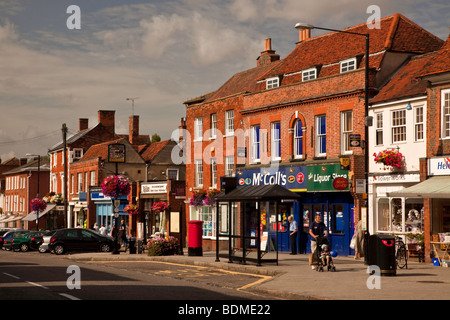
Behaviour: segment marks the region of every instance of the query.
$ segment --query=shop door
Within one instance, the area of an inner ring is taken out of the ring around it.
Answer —
[[[328,225],[328,231],[332,249],[336,251],[340,255],[350,255],[350,249],[349,245],[350,241],[350,212],[348,204],[333,204],[329,206]]]
[[[277,208],[275,208],[275,203],[270,202],[269,218],[269,234],[272,244],[275,245],[278,243],[278,251],[280,252],[284,251],[285,252],[291,251],[291,246],[289,234],[289,227],[288,218],[292,213],[292,205],[288,204],[278,204]],[[278,239],[276,239],[277,230],[278,228]]]
[[[333,203],[331,204],[323,203],[321,204],[303,205],[303,211],[302,222],[304,235],[307,235],[307,244],[304,237],[300,242],[300,248],[307,246],[307,252],[311,253],[310,246],[309,225],[314,221],[316,213],[320,214],[328,232],[328,237],[332,250],[334,250],[340,255],[350,255],[350,235],[351,231],[350,226],[350,205],[347,203]]]

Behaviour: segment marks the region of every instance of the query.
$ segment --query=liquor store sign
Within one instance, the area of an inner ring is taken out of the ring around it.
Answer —
[[[341,164],[335,164],[333,165],[324,165],[308,166],[307,187],[308,191],[324,191],[349,190],[348,170],[341,170]]]
[[[336,191],[349,190],[348,170],[341,170],[341,164],[334,164],[330,165],[301,166],[291,167],[267,168],[244,170],[237,170],[237,186],[260,185],[267,185],[278,184],[294,192],[317,191]]]

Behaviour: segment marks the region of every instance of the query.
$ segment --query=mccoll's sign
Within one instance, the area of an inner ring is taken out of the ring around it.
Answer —
[[[245,186],[268,185],[278,184],[294,192],[317,191],[325,191],[348,190],[349,183],[347,170],[341,170],[341,165],[334,165],[299,166],[293,167],[264,168],[245,170],[239,169],[236,174],[238,186]]]

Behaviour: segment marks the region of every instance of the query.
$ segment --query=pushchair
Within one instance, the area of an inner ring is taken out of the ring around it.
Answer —
[[[316,266],[316,271],[322,272],[324,271],[324,267],[326,266],[328,271],[336,271],[332,257],[331,252],[329,249],[330,255],[328,255],[328,265],[325,257],[325,265],[322,259],[321,254],[323,250],[323,246],[326,245],[331,250],[330,245],[328,239],[325,237],[318,237],[317,239],[316,254],[318,261],[317,268]]]

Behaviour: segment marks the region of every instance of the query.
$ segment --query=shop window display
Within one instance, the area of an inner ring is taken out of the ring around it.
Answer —
[[[380,232],[405,233],[423,233],[423,199],[387,198],[382,198],[378,200],[377,216],[378,230]]]

